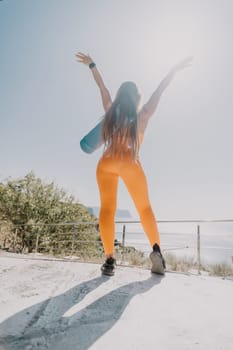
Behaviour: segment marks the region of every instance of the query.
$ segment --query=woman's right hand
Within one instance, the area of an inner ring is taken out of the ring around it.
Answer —
[[[77,59],[77,61],[86,65],[88,65],[93,62],[92,58],[90,56],[80,52],[79,51],[76,55]]]

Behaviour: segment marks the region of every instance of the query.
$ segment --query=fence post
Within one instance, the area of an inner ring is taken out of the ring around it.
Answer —
[[[3,246],[3,250],[5,248],[6,236],[4,237]],[[0,224],[0,237],[2,237],[2,227]]]
[[[197,260],[198,268],[198,272],[199,276],[201,274],[200,272],[201,264],[200,249],[200,225],[197,225]]]
[[[37,231],[36,238],[36,243],[35,252],[38,253],[39,237],[39,231]]]
[[[73,256],[74,251],[74,247],[76,241],[77,243],[78,235],[78,231],[77,226],[75,223],[73,226],[72,245],[71,252],[71,256]]]
[[[18,229],[16,228],[14,237],[13,242],[13,250],[15,253],[16,238],[17,240]]]
[[[123,229],[122,240],[122,249],[123,247],[122,254],[122,260],[124,263],[125,257],[125,237],[126,227],[127,226],[123,225]]]
[[[71,256],[73,256],[74,248],[75,233],[75,225],[73,225],[73,230],[72,241]]]

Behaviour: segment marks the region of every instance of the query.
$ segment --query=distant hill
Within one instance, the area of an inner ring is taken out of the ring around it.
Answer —
[[[121,219],[126,219],[124,218],[128,219],[133,217],[132,216],[129,210],[125,209],[117,209],[116,214],[116,218]],[[91,214],[96,216],[99,217],[99,215],[100,207],[89,207],[87,208],[90,213]]]

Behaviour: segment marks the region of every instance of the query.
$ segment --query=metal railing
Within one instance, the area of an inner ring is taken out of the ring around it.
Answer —
[[[201,228],[200,224],[203,223],[233,223],[233,219],[198,219],[196,220],[156,220],[158,224],[166,223],[196,223],[196,252],[197,266],[198,274],[200,274],[201,268]],[[115,223],[121,224],[125,224],[123,226],[122,236],[123,252],[123,256],[124,258],[124,254],[126,235],[126,224],[140,224],[140,221],[116,221]],[[163,251],[182,249],[190,248],[191,247],[186,245],[182,247],[172,247],[167,249],[163,249]],[[166,233],[160,232],[161,236],[165,235],[169,235],[169,233]],[[170,233],[170,235],[179,235],[179,233]],[[229,249],[229,247],[220,247],[218,248],[225,249]],[[209,249],[215,249],[218,247],[209,247]],[[233,261],[233,248],[232,250],[232,263]],[[233,237],[233,227],[232,229],[232,239]]]
[[[68,227],[72,228],[68,231],[55,232],[56,235],[69,235],[72,237],[70,239],[66,239],[60,240],[56,238],[56,243],[58,244],[62,242],[70,243],[69,246],[69,253],[72,255],[75,251],[75,247],[77,243],[86,244],[96,244],[100,245],[102,243],[97,240],[93,240],[79,239],[79,227],[85,225],[85,226],[90,225],[96,227],[96,232],[98,232],[98,222],[89,222],[81,221],[77,222],[66,223],[50,224],[42,224],[44,223],[31,224],[13,225],[14,232],[13,239],[13,250],[16,250],[16,245],[19,228],[25,227],[24,228],[28,227],[41,228],[34,231],[34,252],[38,252],[42,250],[43,246],[42,242],[43,234],[44,236],[43,228],[50,227]],[[200,274],[201,268],[201,230],[200,223],[233,223],[233,219],[203,219],[201,220],[156,220],[157,224],[167,223],[165,224],[176,223],[196,223],[196,253],[198,274]],[[125,262],[126,240],[127,225],[134,224],[142,224],[137,220],[116,220],[114,224],[122,224],[122,238],[120,243],[122,250],[122,261]],[[163,250],[172,250],[188,248],[190,246],[180,247],[182,248],[173,247]],[[160,232],[161,236],[166,235],[166,233]],[[180,233],[172,233],[174,236]],[[0,234],[1,232],[1,225],[0,227]],[[3,245],[3,249],[5,248]]]

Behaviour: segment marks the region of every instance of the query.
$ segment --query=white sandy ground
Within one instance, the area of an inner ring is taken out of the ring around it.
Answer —
[[[100,265],[83,263],[71,261],[51,261],[34,254],[30,259],[24,255],[12,254],[0,251],[0,350],[11,350],[47,349],[54,350],[96,349],[123,350],[151,349],[166,350],[233,350],[233,280],[205,276],[189,275],[167,272],[165,278],[150,274],[150,270],[118,266],[114,277],[105,277],[100,275]]]

